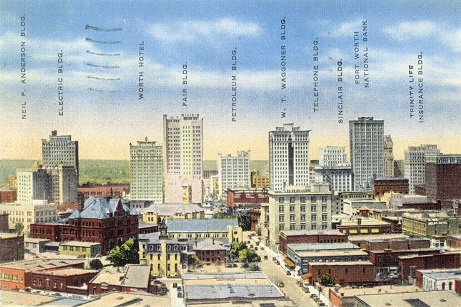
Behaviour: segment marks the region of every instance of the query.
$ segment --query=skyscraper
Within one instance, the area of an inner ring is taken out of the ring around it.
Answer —
[[[347,155],[343,146],[327,146],[327,147],[319,149],[319,166],[334,166],[346,163],[348,163],[347,159]]]
[[[130,187],[131,195],[131,199],[136,200],[150,200],[156,203],[163,203],[163,169],[164,165],[163,156],[163,149],[161,145],[157,145],[155,141],[148,141],[147,136],[144,141],[138,141],[136,146],[130,143],[130,158],[131,180]]]
[[[354,178],[354,190],[362,190],[371,189],[371,183],[374,178],[384,176],[384,120],[374,120],[373,117],[360,117],[356,120],[349,120],[350,144],[350,151],[351,161]]]
[[[414,146],[410,146],[405,152],[405,178],[409,178],[409,194],[415,194],[415,186],[421,186],[425,185],[426,181],[425,170],[426,172],[426,154],[440,154],[440,151],[437,147],[437,145],[431,144],[424,144],[426,145]]]
[[[394,162],[393,147],[393,143],[392,139],[390,135],[385,135],[384,138],[384,176],[389,177],[394,177]]]
[[[75,168],[78,174],[79,165],[78,150],[78,141],[72,141],[70,135],[66,135],[58,136],[56,130],[52,130],[49,140],[42,139],[42,160],[44,168],[60,166],[71,166]]]
[[[183,192],[192,190],[192,202],[201,204],[203,196],[203,117],[201,120],[198,114],[185,114],[175,118],[164,115],[163,120],[164,151],[165,163],[165,203],[183,203]]]
[[[309,183],[309,158],[308,154],[309,138],[309,134],[310,130],[300,130],[300,127],[296,127],[292,123],[288,124],[284,124],[283,127],[276,127],[276,131],[269,131],[269,165],[270,187],[271,191],[284,191],[286,186],[301,185],[307,186]]]
[[[250,170],[249,166],[250,162],[250,156],[249,151],[238,151],[237,156],[225,155],[219,155],[218,165],[218,169],[219,181],[220,192],[219,196],[221,197],[225,196],[227,188],[250,188]]]

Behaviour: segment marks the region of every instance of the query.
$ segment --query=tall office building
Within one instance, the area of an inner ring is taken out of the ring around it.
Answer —
[[[319,149],[319,166],[334,166],[346,163],[348,163],[347,159],[347,155],[345,151],[345,147],[341,146],[327,146],[327,147]]]
[[[349,123],[350,151],[351,161],[354,178],[354,189],[358,191],[363,190],[371,189],[371,183],[374,178],[384,176],[384,120],[376,120],[371,117],[360,117],[356,120],[350,120]]]
[[[47,170],[51,177],[51,201],[55,203],[62,204],[75,202],[79,199],[77,198],[78,180],[78,174],[76,169],[72,166],[66,166],[60,165],[55,167],[49,167]]]
[[[164,115],[163,120],[165,171],[165,203],[184,203],[183,193],[187,194],[191,191],[191,201],[194,203],[201,203],[203,199],[203,118],[201,119],[198,114],[184,115],[175,118]]]
[[[394,177],[394,162],[393,147],[393,143],[392,139],[390,135],[385,135],[384,138],[384,176],[389,177]]]
[[[418,146],[410,146],[405,152],[405,178],[409,178],[409,194],[415,194],[415,186],[424,186],[426,182],[426,178],[425,174],[426,168],[426,154],[440,154],[440,151],[437,147],[437,145],[431,144],[425,144]]]
[[[218,167],[220,193],[219,197],[222,198],[226,196],[226,192],[228,188],[250,188],[250,182],[251,180],[249,163],[250,165],[250,156],[249,151],[239,151],[236,156],[227,155],[223,155],[219,154]]]
[[[434,202],[439,200],[451,207],[454,202],[458,202],[461,197],[461,154],[427,154],[425,157],[426,162],[425,171],[425,190],[429,201]],[[460,231],[457,228],[456,231]]]
[[[60,166],[71,166],[76,169],[78,174],[79,165],[78,150],[78,141],[72,141],[70,135],[66,135],[58,136],[56,130],[51,132],[49,140],[42,139],[42,160],[44,168]]]
[[[147,136],[144,141],[138,141],[136,146],[130,143],[130,160],[131,178],[130,187],[131,199],[136,200],[150,200],[156,203],[163,203],[163,169],[164,165],[163,156],[163,149],[161,145],[157,145],[155,141],[148,141]]]
[[[34,170],[21,169],[17,171],[17,201],[22,204],[30,204],[34,200],[42,200],[51,201],[52,197],[52,186],[51,177],[49,173],[43,167],[38,169]]]
[[[283,127],[276,127],[276,131],[269,131],[269,166],[270,188],[273,191],[284,191],[286,186],[301,185],[307,186],[309,183],[309,159],[308,155],[309,137],[310,130],[300,130],[300,127],[296,127],[291,123],[289,124],[284,124]]]

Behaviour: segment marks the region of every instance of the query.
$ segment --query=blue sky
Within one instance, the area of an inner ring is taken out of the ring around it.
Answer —
[[[0,1],[0,109],[0,158],[40,159],[40,141],[54,130],[80,141],[80,158],[129,159],[129,144],[147,137],[162,143],[162,114],[177,116],[182,113],[197,113],[204,117],[204,150],[206,159],[216,159],[219,153],[235,153],[239,150],[251,150],[251,158],[264,159],[268,157],[267,132],[290,121],[304,129],[311,130],[310,156],[316,159],[319,147],[330,145],[348,146],[348,121],[359,116],[370,116],[385,120],[385,132],[393,137],[396,158],[402,158],[406,147],[426,143],[437,143],[443,152],[461,153],[461,141],[457,116],[460,112],[461,31],[459,1],[58,1]],[[422,52],[424,122],[410,116],[409,65],[413,65],[416,79],[418,57]],[[232,75],[237,77],[237,92],[236,121],[232,121]],[[314,112],[314,66],[318,66],[319,109]],[[21,42],[25,42],[26,85],[21,83]],[[338,122],[338,87],[342,87],[343,123]],[[282,90],[282,50],[286,50],[286,88]],[[369,88],[365,88],[364,70],[364,52],[368,55]],[[63,116],[59,115],[59,80],[62,76]],[[144,68],[138,67],[140,42],[144,42]],[[139,71],[143,72],[143,100],[139,95]],[[58,74],[58,54],[63,51],[63,72]],[[183,65],[187,63],[188,85],[183,85]],[[367,21],[367,42],[363,41],[362,21]],[[232,52],[236,48],[237,70],[232,70]],[[342,81],[338,82],[338,60],[342,60]],[[285,20],[285,40],[281,40],[281,19]],[[314,61],[314,41],[318,41],[318,61]],[[21,19],[25,15],[25,36],[21,36]],[[183,90],[187,88],[187,106],[182,106]],[[359,32],[359,46],[354,45],[354,32]],[[22,105],[26,101],[26,119],[22,119]],[[359,65],[357,77],[354,65]],[[283,108],[287,117],[280,116]],[[355,46],[359,55],[355,60]]]

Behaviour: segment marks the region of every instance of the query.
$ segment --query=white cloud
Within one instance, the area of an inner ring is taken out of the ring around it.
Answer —
[[[342,23],[337,27],[331,27],[335,29],[330,32],[328,32],[328,35],[334,37],[340,37],[349,36],[353,35],[354,32],[362,30],[361,29],[362,22],[361,18],[356,20],[350,21]]]
[[[405,21],[393,26],[385,27],[383,30],[384,33],[395,39],[399,41],[404,41],[409,40],[415,38],[423,38],[432,36],[438,32],[438,27],[435,22],[427,21],[423,21],[411,22]]]
[[[244,22],[229,18],[217,19],[219,20],[207,21],[193,20],[170,23],[156,23],[150,26],[148,30],[148,33],[158,40],[166,42],[174,42],[181,41],[190,43],[204,39],[208,40],[225,36],[237,37],[240,36],[256,36],[262,33],[262,28],[257,23],[251,22]]]

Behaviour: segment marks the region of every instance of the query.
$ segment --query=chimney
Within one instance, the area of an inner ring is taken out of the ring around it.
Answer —
[[[362,224],[362,219],[360,218],[357,219],[357,224],[360,225]]]

